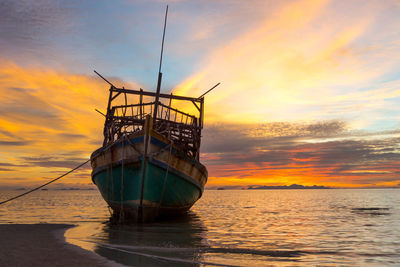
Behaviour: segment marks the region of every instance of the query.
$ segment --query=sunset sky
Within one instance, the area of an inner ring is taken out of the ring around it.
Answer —
[[[102,143],[104,118],[93,109],[105,110],[109,86],[93,74],[93,68],[121,87],[155,91],[165,6],[169,4],[168,20],[163,68],[162,92],[198,96],[220,81],[220,86],[206,96],[206,122],[203,134],[201,159],[209,171],[208,187],[224,186],[313,184],[337,187],[400,187],[400,0],[331,1],[327,0],[199,1],[150,1],[0,0],[0,187],[32,187],[54,178],[85,161]],[[57,186],[91,186],[90,165],[61,180]]]

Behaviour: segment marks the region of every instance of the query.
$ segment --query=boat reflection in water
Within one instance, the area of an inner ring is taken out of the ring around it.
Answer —
[[[139,225],[135,224],[130,225],[112,224],[105,224],[103,230],[104,243],[108,245],[102,245],[98,244],[93,250],[100,255],[126,265],[141,266],[165,266],[167,263],[182,266],[193,266],[201,263],[201,248],[207,246],[205,236],[206,229],[195,213],[189,212],[189,213],[174,219],[175,220],[160,221],[156,223]]]
[[[202,253],[206,251],[209,247],[207,243],[206,234],[207,230],[198,216],[193,212],[189,211],[187,214],[171,219],[158,221],[154,223],[144,224],[113,224],[109,222],[105,222],[94,227],[93,223],[84,224],[70,230],[66,235],[68,241],[95,252],[100,255],[108,259],[130,266],[164,266],[167,264],[183,266],[195,266],[205,264],[202,260]],[[82,239],[86,234],[87,238]]]

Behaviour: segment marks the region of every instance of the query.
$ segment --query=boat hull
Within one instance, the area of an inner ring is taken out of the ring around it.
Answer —
[[[113,210],[115,215],[130,221],[143,222],[149,222],[163,216],[172,216],[186,212],[201,197],[207,178],[207,169],[197,161],[182,154],[162,136],[152,131],[148,143],[148,152],[145,156],[145,135],[141,134],[121,140],[106,148],[101,148],[92,154],[91,161],[93,169],[92,178],[104,199]]]

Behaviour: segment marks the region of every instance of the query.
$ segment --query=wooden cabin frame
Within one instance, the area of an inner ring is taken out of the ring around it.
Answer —
[[[204,113],[204,94],[198,98],[159,93],[157,98],[157,93],[141,90],[134,90],[122,88],[118,88],[111,84],[107,107],[107,111],[105,115],[104,136],[103,147],[108,146],[116,141],[124,135],[128,136],[144,130],[146,116],[149,115],[153,118],[153,129],[165,137],[172,142],[174,146],[190,157],[199,160],[201,133],[203,127]],[[172,100],[189,101],[195,106],[198,112],[198,116],[191,115],[171,107]],[[127,104],[127,95],[139,95],[139,100],[137,104]],[[113,101],[120,95],[124,95],[125,105],[113,105]],[[148,102],[143,101],[143,96],[155,97],[156,101]],[[165,105],[156,98],[169,99],[169,105]]]

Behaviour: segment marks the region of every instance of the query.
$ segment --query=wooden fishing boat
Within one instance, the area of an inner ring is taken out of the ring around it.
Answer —
[[[104,130],[104,144],[91,155],[92,178],[105,200],[117,215],[122,215],[136,221],[150,221],[161,215],[171,215],[187,211],[201,196],[207,179],[207,168],[199,162],[200,152],[200,140],[203,123],[204,97],[200,98],[185,97],[168,94],[160,94],[160,98],[174,99],[190,101],[198,108],[199,117],[190,115],[161,102],[146,102],[142,102],[143,96],[157,96],[151,92],[131,90],[111,86]],[[125,95],[130,94],[139,95],[139,103],[113,106],[112,101],[121,94]]]
[[[201,197],[208,176],[206,167],[200,163],[200,147],[204,116],[204,95],[215,88],[218,84],[199,97],[189,97],[160,93],[162,75],[161,70],[163,44],[162,42],[160,65],[156,92],[118,88],[96,72],[103,79],[111,85],[105,120],[103,146],[91,154],[92,178],[105,200],[112,209],[116,217],[138,222],[148,222],[162,216],[171,216],[185,212]],[[171,106],[172,100],[180,100],[174,102],[189,102],[194,105],[198,115],[191,115]],[[132,104],[126,100],[133,97],[137,101]],[[116,104],[118,99],[122,98],[123,104]],[[149,98],[153,101],[143,101]]]

